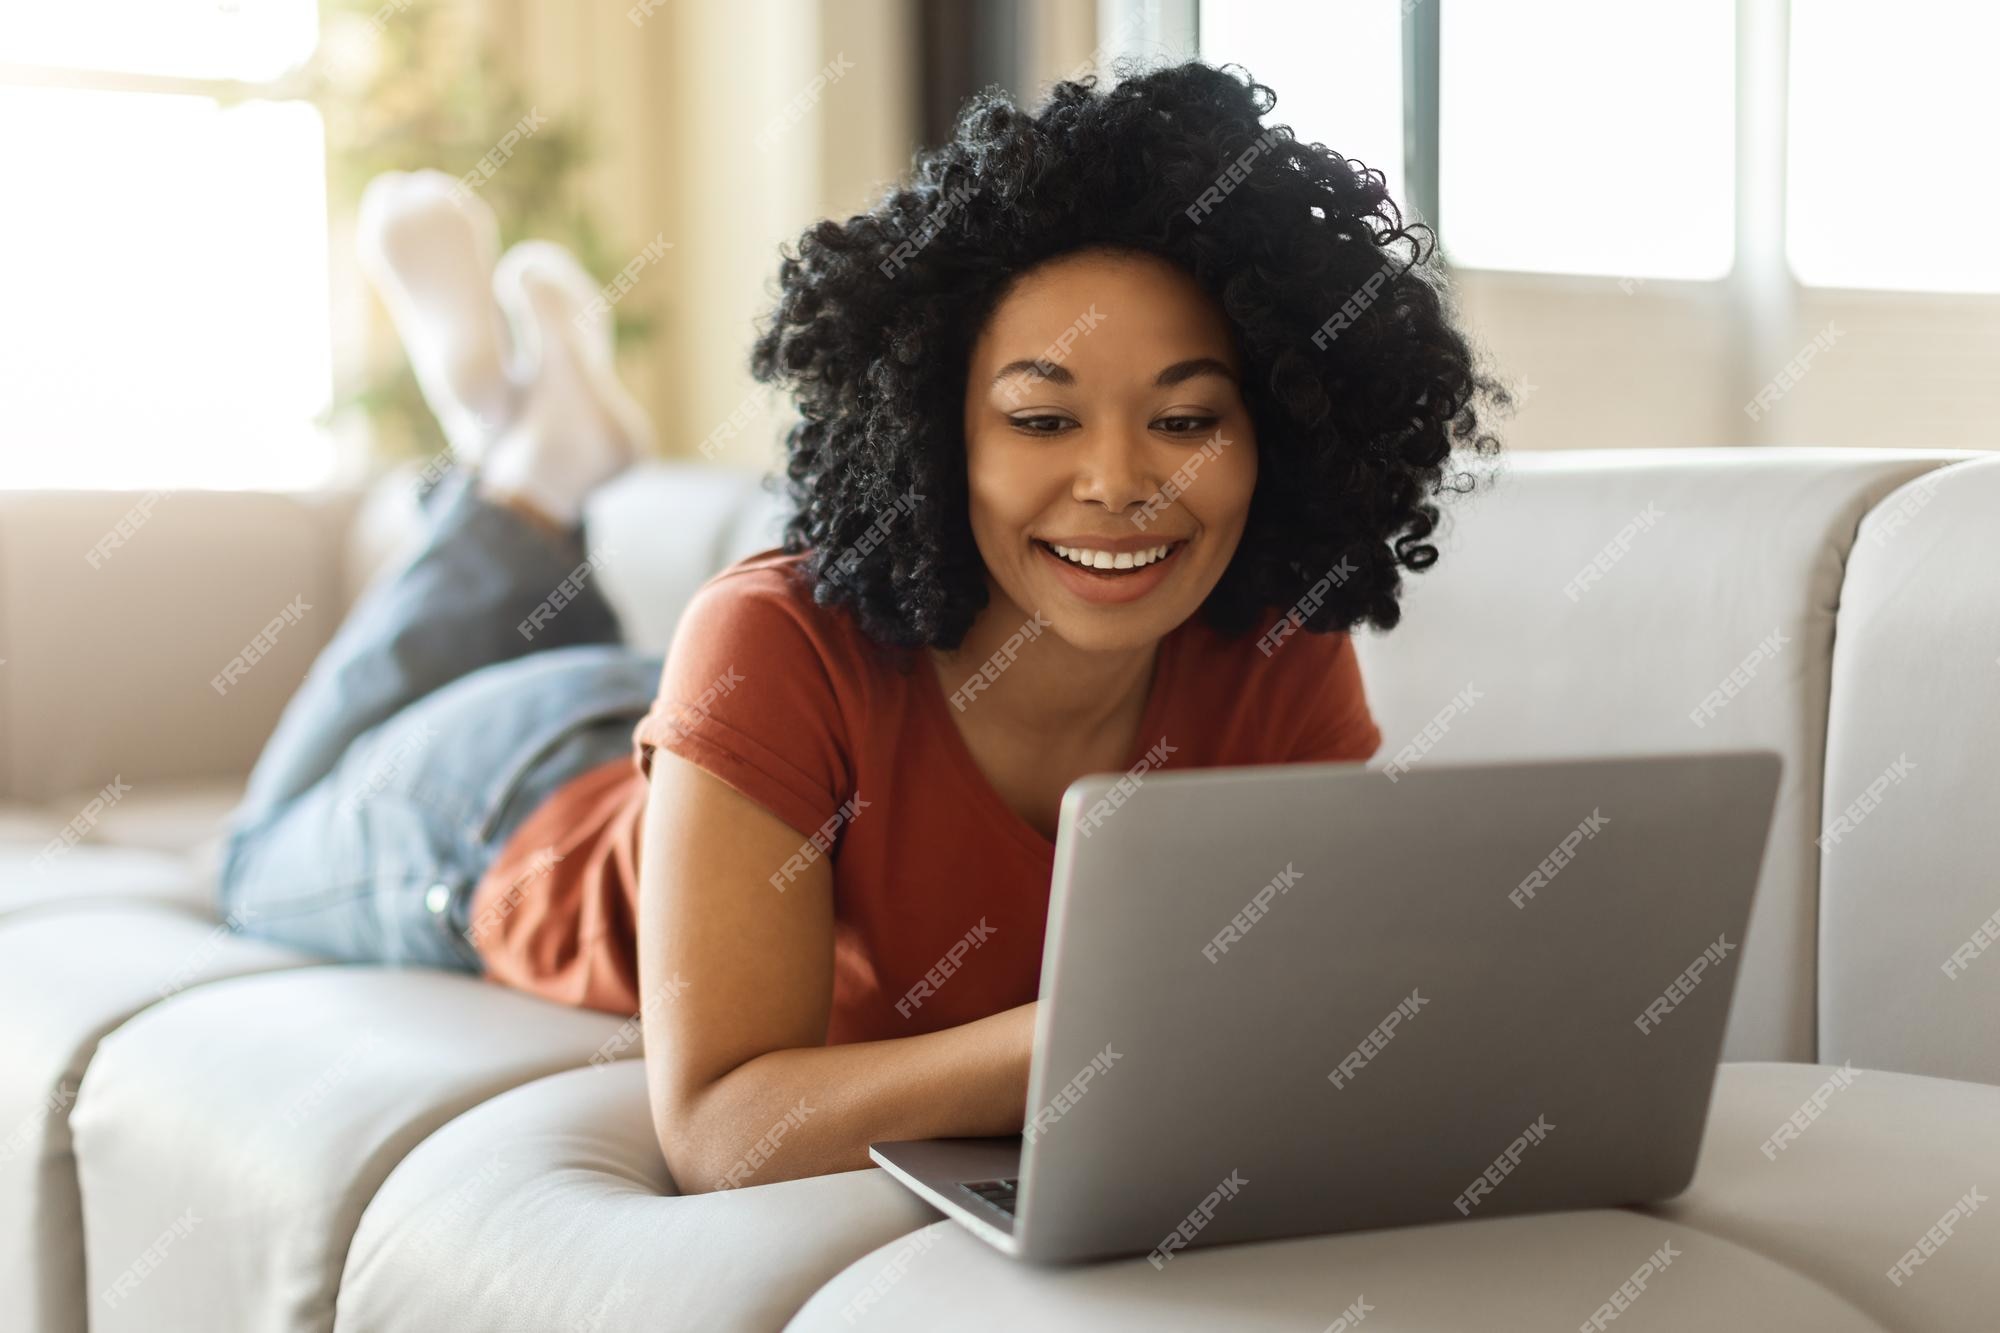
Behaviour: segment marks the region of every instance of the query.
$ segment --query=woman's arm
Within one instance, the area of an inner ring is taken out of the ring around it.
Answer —
[[[831,860],[821,856],[780,891],[769,880],[803,842],[797,831],[708,772],[663,749],[654,754],[639,863],[638,959],[649,1100],[660,1144],[678,1187],[686,1194],[866,1167],[870,1141],[1018,1133],[1023,1124],[1035,1005],[1025,1004],[955,1028],[921,1035],[828,1047],[824,1044],[831,1007],[833,928]]]

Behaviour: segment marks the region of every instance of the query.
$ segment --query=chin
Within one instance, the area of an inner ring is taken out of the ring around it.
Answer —
[[[1107,608],[1067,607],[1055,610],[1044,608],[1043,615],[1051,622],[1052,632],[1077,649],[1096,652],[1128,651],[1143,648],[1158,641],[1173,630],[1198,608],[1162,607]]]

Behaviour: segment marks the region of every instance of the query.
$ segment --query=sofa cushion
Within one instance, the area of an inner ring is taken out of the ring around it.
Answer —
[[[241,799],[245,782],[237,778],[154,782],[135,790],[105,811],[87,836],[90,843],[153,849],[187,856],[198,869],[212,874],[224,820]],[[47,804],[58,810],[79,810],[88,793],[53,800]]]
[[[1959,465],[1903,487],[1868,515],[1854,546],[1840,595],[1840,634],[1834,646],[1825,793],[1816,831],[1823,835],[1820,994],[1823,1042],[1831,1056],[1874,1067],[2000,1084],[2000,877],[2000,822],[1994,818],[2000,783],[1993,743],[2000,734],[2000,457]]]
[[[89,902],[140,901],[170,906],[213,920],[210,878],[183,856],[137,848],[84,845],[67,846],[50,855],[44,846],[0,845],[0,921],[17,912]]]
[[[96,1333],[181,1328],[259,1333],[330,1328],[341,1267],[361,1212],[397,1162],[441,1124],[509,1087],[586,1062],[621,1022],[603,1014],[554,1006],[483,981],[437,971],[371,966],[324,966],[213,983],[181,992],[145,1010],[101,1042],[71,1116],[90,1276],[91,1326]]]
[[[1269,1333],[1358,1328],[1363,1333],[1536,1333],[1592,1327],[1594,1316],[1617,1333],[1698,1330],[1710,1333],[1881,1333],[1881,1327],[1816,1283],[1754,1252],[1694,1230],[1620,1209],[1472,1221],[1181,1251],[1157,1271],[1145,1257],[1073,1266],[1033,1266],[1005,1258],[954,1222],[944,1221],[867,1254],[822,1288],[787,1327],[788,1333],[929,1333],[935,1329],[1091,1333],[1114,1328],[1180,1333]],[[1621,1312],[1611,1302],[1625,1282],[1643,1283],[1636,1300]]]
[[[615,1060],[528,1083],[474,1108],[434,1133],[402,1160],[369,1204],[354,1238],[338,1295],[335,1329],[366,1333],[424,1333],[463,1325],[463,1311],[478,1309],[477,1327],[497,1333],[571,1329],[777,1330],[820,1285],[864,1252],[933,1221],[939,1215],[878,1170],[860,1171],[678,1198],[655,1139],[640,1060]]]
[[[210,848],[219,840],[225,820],[241,799],[245,783],[238,778],[157,781],[125,793],[77,827],[75,842],[82,844],[132,846],[186,855]],[[17,846],[20,850],[41,851],[102,792],[101,788],[59,795],[42,802],[0,802],[0,847]]]
[[[20,1333],[79,1333],[87,1327],[82,1222],[68,1121],[82,1078],[100,1040],[135,1013],[179,991],[222,978],[308,965],[318,960],[263,941],[246,939],[185,913],[146,903],[93,902],[0,917],[0,1091],[0,1265],[0,1328]]]
[[[1819,783],[1841,569],[1862,516],[1903,482],[1969,455],[1857,449],[1719,449],[1516,454],[1492,489],[1452,502],[1436,569],[1408,578],[1404,621],[1392,632],[1355,635],[1372,704],[1385,737],[1376,764],[1746,748],[1773,748],[1785,763],[1725,1047],[1730,1059],[1815,1059]]]
[[[1695,1180],[1678,1199],[1647,1208],[1549,1214],[1184,1251],[1156,1272],[1145,1258],[1068,1268],[1038,1268],[1006,1260],[954,1223],[943,1223],[866,1256],[814,1296],[791,1329],[923,1329],[964,1290],[980,1290],[998,1315],[975,1307],[957,1327],[1088,1329],[1123,1323],[1158,1329],[1327,1328],[1355,1299],[1367,1300],[1366,1329],[1416,1332],[1475,1327],[1500,1333],[1557,1328],[1752,1330],[1921,1328],[1928,1333],[1986,1333],[2000,1304],[2000,1209],[1974,1202],[1953,1223],[1956,1234],[1893,1280],[1887,1275],[1965,1195],[2000,1176],[2000,1089],[1887,1073],[1802,1065],[1742,1064],[1720,1069]],[[1679,1253],[1638,1278],[1649,1257],[1668,1242]],[[1807,1128],[1765,1150],[1796,1112]],[[1629,1277],[1640,1289],[1618,1310],[1612,1296]]]
[[[1661,1217],[1755,1250],[1826,1287],[1889,1328],[1990,1333],[2000,1322],[2000,1206],[1985,1195],[2000,1194],[2000,1087],[1836,1066],[1730,1065],[1721,1069],[1697,1175],[1684,1195],[1653,1210]]]

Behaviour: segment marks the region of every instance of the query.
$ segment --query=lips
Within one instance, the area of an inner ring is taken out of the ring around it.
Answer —
[[[1033,538],[1037,554],[1052,568],[1058,582],[1078,599],[1098,605],[1120,604],[1140,599],[1162,584],[1176,569],[1188,541],[1183,539],[1162,543],[1156,540],[1148,544],[1155,546],[1165,544],[1171,547],[1166,555],[1144,566],[1102,570],[1084,567],[1057,554],[1049,543]]]
[[[1186,537],[1172,540],[1151,540],[1140,546],[1092,546],[1062,542],[1047,542],[1037,535],[1033,543],[1066,564],[1073,564],[1088,574],[1135,574],[1165,560],[1171,560],[1180,546],[1187,546]],[[1115,558],[1121,554],[1137,554],[1143,550],[1158,550],[1166,545],[1166,553],[1156,556],[1144,564],[1127,564],[1122,569],[1115,565],[1101,568],[1070,558],[1055,547],[1063,546],[1069,550],[1087,550],[1093,554],[1101,551]]]

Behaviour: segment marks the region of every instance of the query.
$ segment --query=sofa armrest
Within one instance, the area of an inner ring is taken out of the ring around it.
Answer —
[[[343,545],[356,503],[352,492],[307,495],[217,491],[59,492],[0,492],[0,798],[36,800],[119,781],[135,787],[158,781],[236,776],[247,771],[289,697],[344,613]]]

